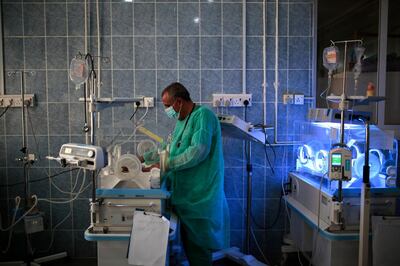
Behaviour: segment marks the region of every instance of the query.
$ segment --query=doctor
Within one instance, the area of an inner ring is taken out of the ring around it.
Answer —
[[[224,191],[224,165],[221,138],[221,131],[219,121],[213,112],[207,108],[196,104],[191,99],[188,90],[181,84],[176,82],[171,84],[164,89],[161,95],[167,117],[177,121],[170,146],[170,157],[167,164],[169,168],[168,175],[172,191],[171,199],[172,205],[181,222],[181,236],[185,252],[191,266],[203,266],[212,265],[212,251],[229,246],[229,212]],[[144,155],[145,162],[149,163],[157,161],[155,153],[149,152]]]

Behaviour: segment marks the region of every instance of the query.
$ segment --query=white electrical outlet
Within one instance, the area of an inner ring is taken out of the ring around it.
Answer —
[[[143,100],[143,106],[146,107],[154,107],[154,97],[144,97]]]
[[[0,95],[0,107],[22,107],[22,99],[21,95]],[[35,95],[33,94],[25,94],[24,97],[25,105],[29,107],[33,107],[35,103],[34,102]]]
[[[294,104],[299,105],[304,105],[304,95],[302,94],[294,94]]]
[[[216,107],[245,107],[246,102],[248,107],[252,105],[252,94],[213,94],[213,106]]]
[[[292,94],[284,94],[283,97],[283,104],[293,104],[294,102],[294,95]]]
[[[140,107],[144,107],[142,108],[150,107],[148,108],[154,107],[154,97],[143,97],[141,101],[140,102],[139,108]]]

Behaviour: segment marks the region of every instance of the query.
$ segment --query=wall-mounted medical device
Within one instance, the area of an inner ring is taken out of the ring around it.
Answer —
[[[266,144],[267,135],[262,128],[258,128],[234,115],[218,114],[218,118],[220,122],[222,134],[224,136],[231,138],[260,142]],[[271,128],[270,126],[266,128]]]
[[[330,180],[350,180],[352,177],[351,173],[352,165],[351,166],[352,158],[352,152],[346,147],[347,148],[341,147],[337,147],[339,148],[334,148],[330,150],[329,155],[329,167],[328,176]]]
[[[73,166],[81,168],[88,170],[99,170],[105,166],[105,158],[103,149],[101,147],[92,145],[72,143],[62,144],[58,157],[54,157],[48,156],[46,158],[51,160],[55,160],[59,162],[63,167],[68,166]]]

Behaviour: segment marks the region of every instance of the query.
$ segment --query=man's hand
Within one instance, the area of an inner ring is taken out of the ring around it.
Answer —
[[[145,161],[143,156],[138,156],[138,160],[139,159],[141,163],[145,163],[143,162]]]
[[[159,169],[160,168],[160,164],[159,163],[155,163],[157,164],[154,164],[148,167],[143,167],[142,170],[144,172],[149,172],[152,170],[150,169],[157,168]]]

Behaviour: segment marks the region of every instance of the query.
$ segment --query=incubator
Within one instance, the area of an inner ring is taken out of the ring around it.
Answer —
[[[296,173],[306,176],[319,182],[321,178],[324,180],[321,185],[333,192],[337,188],[335,183],[328,180],[328,175],[329,161],[328,156],[332,146],[340,141],[340,128],[338,123],[322,122],[301,122],[296,127],[299,133],[299,139],[303,144],[294,148],[294,152],[296,155]],[[398,142],[394,138],[393,133],[384,131],[372,125],[370,129],[371,135],[371,148],[369,152],[370,174],[371,188],[381,189],[396,186],[398,155]],[[365,141],[364,126],[360,124],[347,123],[345,126],[345,142],[347,147],[351,153],[351,171],[352,175],[347,182],[343,182],[343,189],[355,189],[360,188],[363,173]]]
[[[310,110],[308,121],[296,122],[295,127],[297,139],[301,144],[294,147],[295,165],[294,170],[289,173],[289,184],[285,198],[288,207],[291,211],[290,220],[290,235],[296,246],[303,252],[310,252],[312,256],[311,260],[314,265],[332,266],[337,265],[357,265],[358,259],[357,252],[359,245],[360,215],[361,202],[360,198],[363,181],[363,170],[365,155],[365,128],[359,117],[370,118],[367,113],[345,111],[344,145],[338,144],[341,140],[340,123],[336,123],[338,111],[325,109],[322,111]],[[396,201],[400,194],[397,178],[399,174],[399,157],[398,140],[394,138],[393,132],[382,130],[376,126],[370,125],[370,150],[369,154],[370,176],[370,216],[396,216]],[[352,173],[348,178],[336,179],[329,176],[330,169],[341,165],[344,169],[346,165],[340,164],[339,154],[348,157],[348,173]],[[343,153],[337,151],[337,147],[342,148]]]
[[[161,217],[165,217],[170,220],[169,240],[175,239],[177,220],[166,207],[170,194],[161,183],[160,170],[155,168],[150,171],[142,171],[148,166],[141,163],[139,158],[146,152],[152,150],[156,151],[161,148],[153,141],[142,136],[132,134],[123,136],[118,135],[122,133],[112,134],[103,130],[99,130],[98,142],[103,146],[107,147],[107,164],[99,171],[97,178],[96,201],[90,203],[91,225],[85,232],[85,240],[97,242],[98,256],[98,265],[129,265],[126,257],[129,242],[132,237],[132,226],[134,221],[135,213],[150,213]]]

